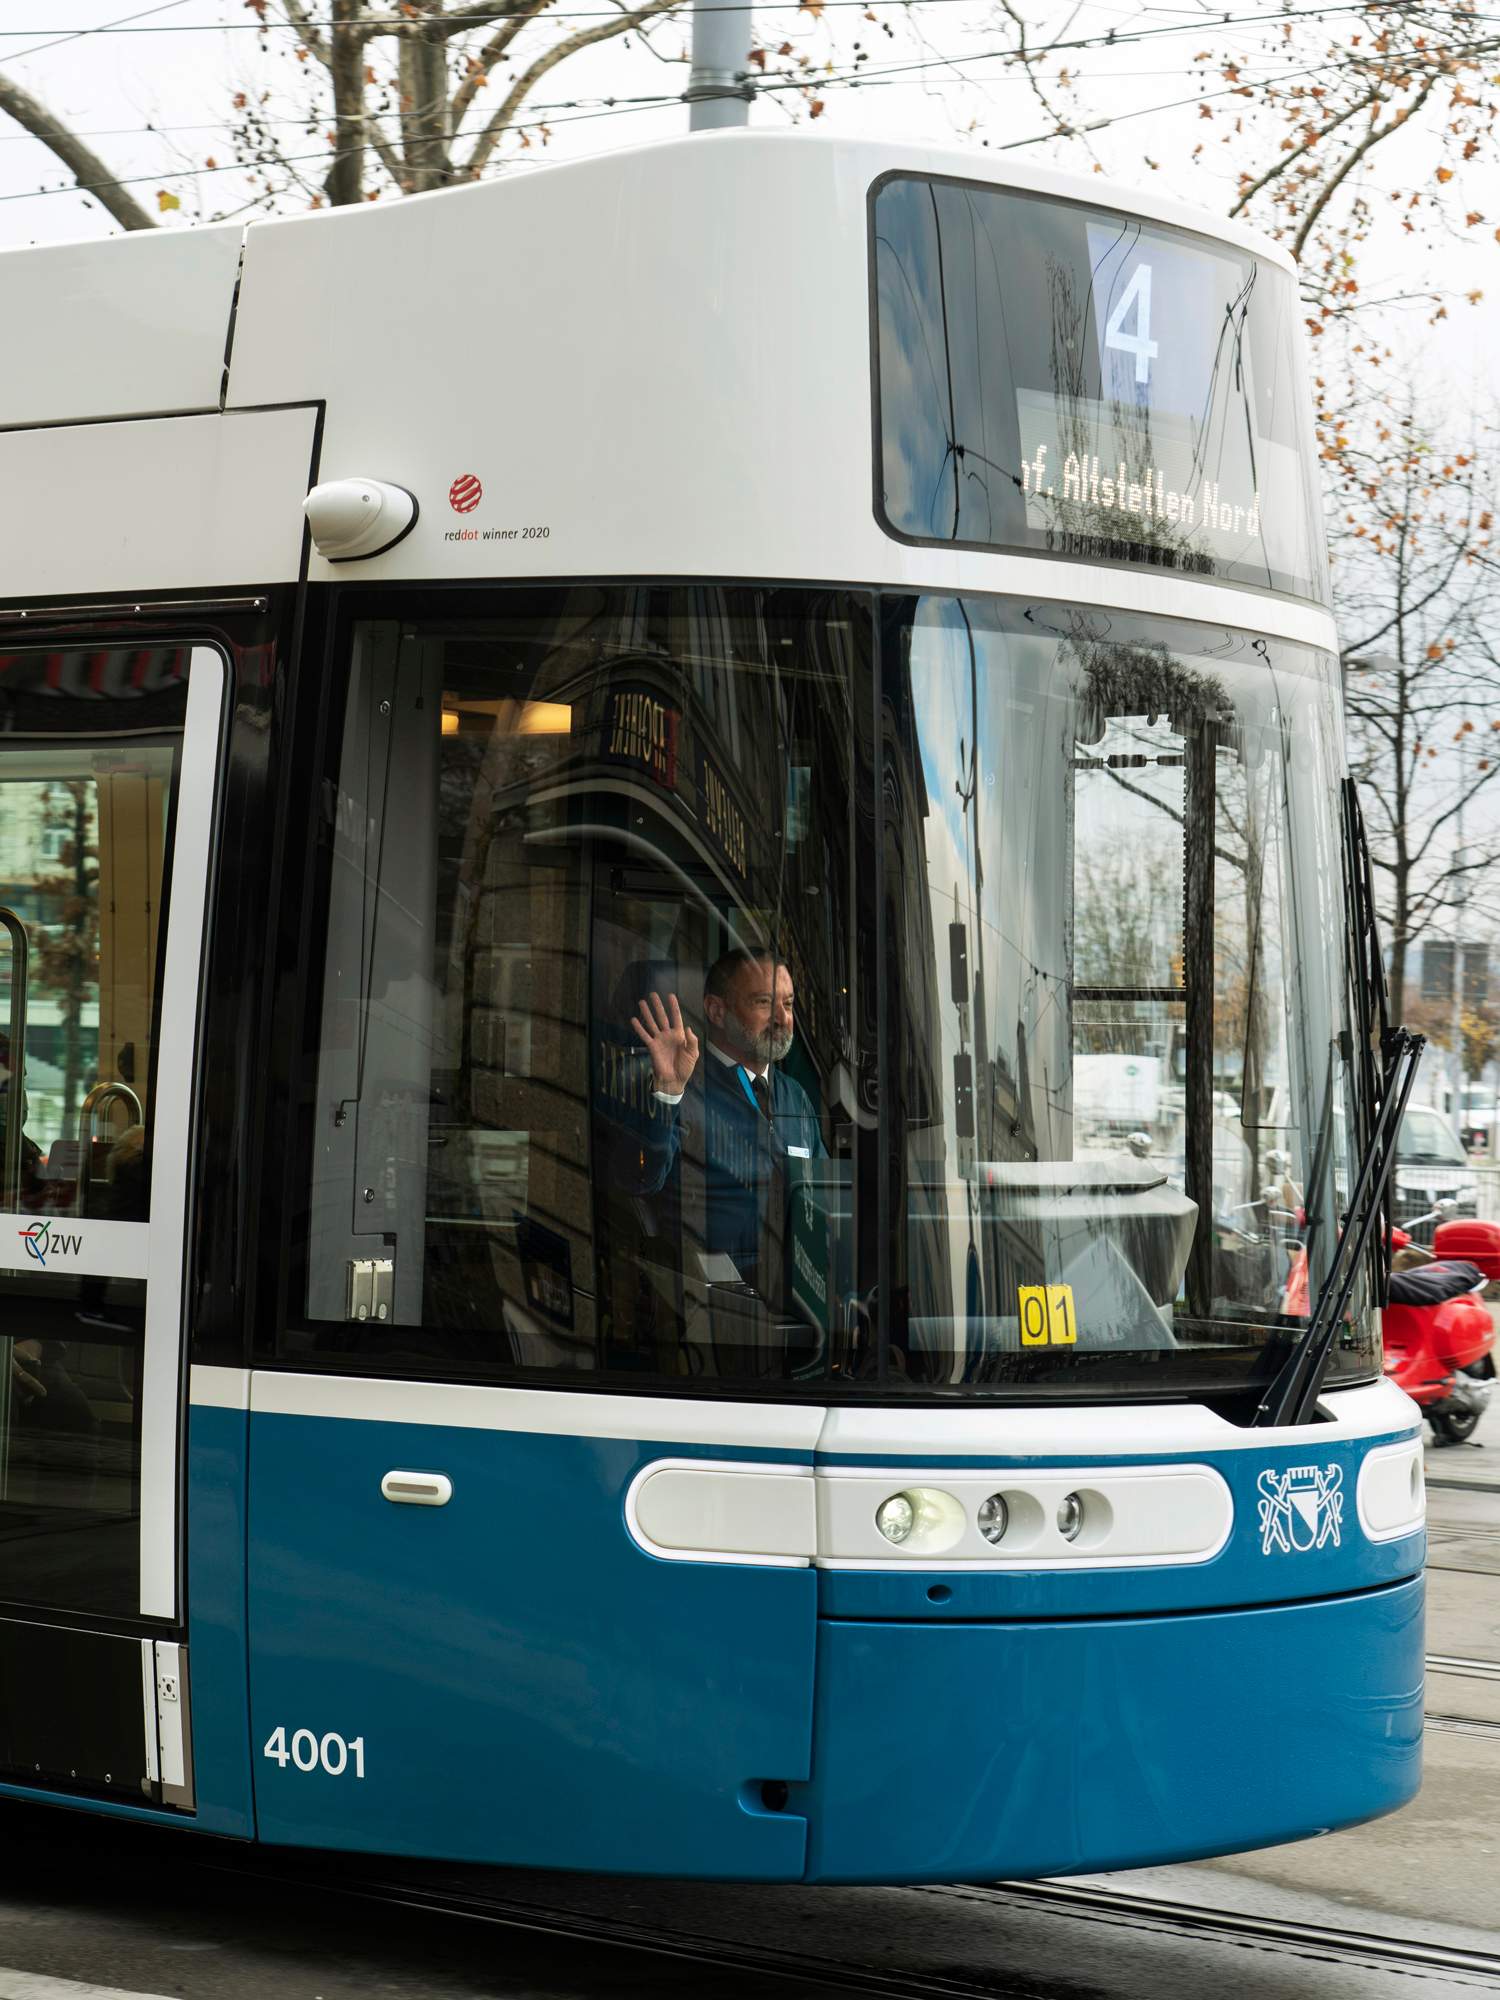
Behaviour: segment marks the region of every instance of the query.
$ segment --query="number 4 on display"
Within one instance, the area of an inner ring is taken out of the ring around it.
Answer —
[[[1159,344],[1150,337],[1152,271],[1150,264],[1140,263],[1106,323],[1105,346],[1135,355],[1135,382],[1143,384],[1149,382],[1150,361],[1158,356]],[[1124,323],[1133,306],[1135,310],[1135,329],[1133,333],[1126,330]]]

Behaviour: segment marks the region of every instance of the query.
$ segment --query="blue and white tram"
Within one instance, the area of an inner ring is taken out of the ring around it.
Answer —
[[[0,1003],[5,1117],[0,1222],[0,1774],[5,1792],[253,1840],[555,1867],[765,1880],[907,1881],[1113,1868],[1291,1839],[1394,1809],[1420,1782],[1424,1538],[1418,1419],[1382,1373],[1370,1231],[1389,1078],[1370,1058],[1369,941],[1346,837],[1339,695],[1292,268],[1274,247],[1175,204],[976,157],[729,132],[357,211],[4,255],[0,283],[11,363],[0,378]],[[1307,1249],[1313,1318],[1285,1310],[1288,1268]]]

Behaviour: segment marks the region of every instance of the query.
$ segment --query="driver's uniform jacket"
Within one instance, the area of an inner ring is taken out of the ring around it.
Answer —
[[[768,1119],[752,1095],[748,1072],[707,1048],[682,1098],[674,1103],[656,1093],[652,1116],[633,1129],[622,1167],[632,1194],[654,1195],[676,1175],[681,1181],[684,1152],[690,1169],[701,1168],[705,1249],[730,1257],[744,1282],[761,1288],[772,1277],[763,1254],[768,1238],[778,1246],[784,1238],[789,1195],[799,1160],[827,1158],[818,1113],[804,1088],[776,1064],[767,1069],[771,1114]],[[679,1187],[685,1228],[692,1229],[695,1205],[690,1183]]]

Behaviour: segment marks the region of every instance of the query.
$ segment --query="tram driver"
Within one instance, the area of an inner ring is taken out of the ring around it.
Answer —
[[[685,1125],[701,1132],[706,1249],[731,1260],[737,1278],[776,1304],[780,1273],[768,1267],[783,1239],[786,1207],[801,1162],[827,1158],[819,1116],[804,1088],[781,1067],[794,1040],[794,989],[787,962],[774,953],[737,948],[716,959],[704,979],[706,1061],[675,993],[643,995],[630,1027],[651,1058],[654,1100],[663,1114],[643,1125],[633,1166],[634,1194],[650,1195],[661,1191],[682,1155]]]

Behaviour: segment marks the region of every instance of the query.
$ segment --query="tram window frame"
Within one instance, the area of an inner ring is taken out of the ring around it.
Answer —
[[[1230,658],[1239,655],[1238,678],[1243,691],[1238,700],[1251,700],[1247,717],[1236,708],[1224,707],[1224,721],[1228,723],[1227,736],[1220,720],[1215,720],[1203,739],[1218,746],[1210,752],[1208,791],[1211,812],[1218,812],[1213,803],[1217,782],[1211,774],[1217,759],[1228,752],[1231,764],[1245,761],[1235,749],[1243,729],[1246,736],[1253,734],[1256,701],[1270,704],[1265,713],[1275,729],[1266,742],[1275,741],[1279,746],[1276,757],[1266,756],[1262,747],[1250,752],[1250,761],[1260,760],[1271,771],[1289,771],[1296,765],[1306,773],[1309,761],[1331,752],[1341,768],[1343,760],[1342,733],[1320,739],[1315,730],[1300,734],[1289,721],[1294,709],[1282,707],[1292,699],[1286,686],[1276,693],[1275,673],[1302,683],[1313,704],[1304,718],[1309,721],[1321,710],[1324,730],[1342,717],[1338,683],[1331,657],[1321,650],[1287,641],[1274,642],[1254,637],[1241,629],[1210,625],[1184,617],[1122,610],[1078,610],[1061,601],[1042,602],[996,593],[972,593],[961,596],[949,592],[913,593],[888,592],[885,596],[882,636],[883,687],[887,701],[896,704],[888,714],[883,730],[883,742],[897,747],[897,770],[887,775],[882,787],[882,801],[898,803],[914,786],[901,784],[902,750],[906,768],[915,769],[916,739],[899,714],[899,691],[910,670],[902,655],[903,646],[918,632],[917,607],[945,607],[957,613],[955,632],[963,635],[956,650],[963,654],[967,642],[968,673],[979,672],[978,687],[982,688],[993,665],[1009,675],[1008,650],[1013,644],[1018,648],[1057,647],[1065,635],[1070,645],[1082,640],[1085,657],[1097,652],[1102,671],[1098,684],[1101,690],[1117,693],[1116,683],[1144,674],[1144,685],[1151,689],[1153,698],[1143,706],[1167,708],[1172,703],[1202,699],[1191,692],[1193,682],[1199,680],[1216,705],[1228,699],[1215,675],[1228,672]],[[1187,1304],[1181,1315],[1181,1326],[1189,1333],[1192,1359],[1187,1361],[1187,1351],[1174,1343],[1159,1350],[1141,1346],[1111,1348],[1107,1343],[1113,1336],[1106,1334],[1101,1351],[1087,1352],[1072,1323],[1056,1344],[1049,1324],[1041,1342],[1023,1353],[1015,1352],[1015,1332],[1012,1326],[1008,1349],[1003,1319],[979,1320],[980,1334],[970,1331],[966,1348],[954,1358],[940,1344],[933,1349],[927,1365],[963,1365],[963,1382],[988,1383],[998,1400],[1033,1400],[1051,1395],[1070,1400],[1077,1395],[1087,1396],[1092,1382],[1107,1379],[1115,1397],[1144,1392],[1173,1399],[1201,1400],[1221,1396],[1228,1398],[1228,1406],[1237,1408],[1241,1393],[1268,1378],[1297,1335],[1299,1323],[1283,1305],[1281,1318],[1237,1316],[1231,1311],[1221,1309],[1210,1282],[1213,1260],[1212,1246],[1218,1238],[1225,1218],[1216,1205],[1207,1220],[1200,1209],[1188,1243],[1188,1255],[1183,1275],[1187,1280],[1185,1297],[1190,1303],[1195,1285],[1202,1299],[1213,1299],[1208,1310]],[[1313,775],[1305,784],[1289,786],[1282,808],[1289,816],[1279,835],[1299,856],[1297,864],[1298,893],[1293,896],[1294,927],[1306,919],[1308,898],[1317,899],[1316,884],[1325,877],[1332,886],[1336,906],[1320,935],[1336,935],[1335,955],[1311,960],[1303,978],[1322,979],[1325,989],[1321,997],[1326,1018],[1334,1026],[1321,1058],[1331,1064],[1326,1090],[1332,1101],[1342,1101],[1347,1129],[1349,1096],[1355,1085],[1348,1063],[1334,1053],[1345,1045],[1349,1017],[1349,955],[1347,947],[1347,914],[1342,912],[1342,894],[1337,885],[1343,877],[1336,845],[1344,832],[1335,789]],[[1003,1055],[997,1052],[993,1065],[996,1095],[1015,1091],[1017,1106],[1010,1126],[1012,1153],[980,1153],[980,1159],[998,1163],[980,1168],[977,1185],[994,1190],[980,1202],[978,1213],[984,1220],[985,1244],[991,1231],[1003,1237],[1009,1232],[1015,1237],[1017,1249],[1025,1232],[1034,1230],[1043,1243],[1055,1228],[1060,1243],[1075,1223],[1065,1222],[1061,1213],[1052,1221],[1037,1220],[1018,1225],[1015,1218],[1025,1215],[1046,1216],[1046,1169],[1059,1163],[1079,1164],[1090,1158],[1090,1146],[1081,1133],[1074,1133],[1067,1150],[1052,1160],[1049,1149],[1025,1150],[1026,1106],[1037,1092],[1037,1070],[1045,1067],[1046,1047],[1031,1050],[1032,1081],[1028,1091],[1024,1043],[1020,1065],[1004,1062]],[[1212,1156],[1214,1135],[1219,1114],[1212,1065],[1208,1059],[1213,1048],[1215,971],[1208,979],[1189,979],[1179,988],[1175,981],[1164,987],[1145,987],[1135,997],[1121,989],[1110,989],[1110,998],[1137,997],[1186,1005],[1189,1016],[1197,1009],[1197,1031],[1210,1037],[1201,1052],[1205,1059],[1199,1067],[1198,1100],[1199,1123],[1189,1128],[1186,1187],[1191,1197],[1195,1173],[1206,1176],[1211,1189],[1217,1172]],[[1315,1275],[1322,1269],[1334,1237],[1333,1207],[1340,1168],[1347,1174],[1347,1161],[1335,1162],[1335,1150],[1326,1149],[1313,1130],[1302,1130],[1299,1121],[1292,1125],[1293,1136],[1304,1148],[1303,1171],[1313,1175],[1305,1197],[1310,1211],[1316,1203],[1323,1225],[1302,1233],[1313,1249]],[[1356,1307],[1353,1331],[1335,1348],[1328,1377],[1330,1385],[1346,1386],[1379,1378],[1381,1364],[1378,1331],[1366,1306]],[[887,1260],[882,1269],[882,1296],[898,1300],[914,1290],[904,1260],[898,1269],[895,1252],[899,1247],[905,1257],[906,1239],[913,1217],[908,1203],[898,1204],[892,1199],[887,1204],[881,1241],[883,1255]],[[883,1102],[892,1103],[907,1090],[916,1071],[912,1063],[900,1064],[900,1056],[914,1046],[911,1033],[883,1034],[882,1047],[887,1066],[883,1076]],[[979,1065],[968,1057],[960,1059],[968,1065],[961,1077],[957,1058],[951,1083],[954,1100],[954,1130],[959,1140],[974,1138],[975,1071]],[[1030,669],[1037,673],[1037,687],[1025,686],[1006,691],[1006,703],[1014,702],[1018,713],[1029,712],[1039,699],[1052,703],[1064,690],[1049,684],[1055,669],[1055,660],[1046,670]],[[925,1322],[913,1316],[910,1339],[899,1323],[886,1329],[889,1337],[911,1354],[913,1369],[925,1342],[940,1326],[938,1319]],[[1302,1111],[1311,1107],[1299,1101],[1292,1105],[1289,1091],[1283,1087],[1275,1095],[1280,1098],[1279,1118],[1270,1116],[1270,1107],[1257,1105],[1252,1116],[1247,1095],[1241,1114],[1246,1127],[1272,1126],[1285,1121],[1290,1110]],[[894,949],[883,949],[882,956],[891,990],[887,1016],[899,1023],[911,1014],[900,993],[900,956]],[[1104,990],[1081,985],[1077,976],[1076,941],[1072,939],[1073,914],[1070,907],[1063,932],[1069,937],[1067,983],[1069,1007],[1080,998],[1096,997]],[[950,945],[952,1000],[961,1005],[971,997],[966,984],[969,977],[967,946]],[[914,1127],[920,1131],[924,1124],[942,1124],[941,1101],[949,1095],[950,1079],[937,1075]],[[945,771],[935,794],[919,774],[914,784],[927,800],[953,789],[961,796],[980,796],[980,769],[977,760],[965,784],[949,787]],[[1008,1207],[1012,1198],[1004,1192],[1010,1184],[1023,1182],[1029,1177],[1015,1168],[1028,1159],[1039,1161],[1037,1186],[1032,1188],[1019,1208]],[[1321,856],[1321,864],[1315,862],[1310,848],[1303,854],[1290,839],[1289,830],[1294,820],[1302,834],[1334,842],[1334,852]],[[903,1135],[913,1129],[909,1123],[893,1134],[882,1158],[891,1174],[904,1175]],[[1022,931],[1031,914],[1029,910],[1020,920],[1013,911],[1007,917],[999,935],[1004,951],[1025,955],[1012,934]],[[993,845],[987,842],[983,850],[987,874],[1000,873],[1004,865],[1005,841]],[[1200,863],[1207,861],[1209,877],[1225,858],[1220,852],[1220,835],[1216,832],[1212,844],[1200,844]],[[1268,1281],[1275,1276],[1274,1259],[1282,1238],[1273,1230],[1267,1230],[1261,1248],[1266,1254]],[[995,659],[987,657],[983,667],[976,669],[976,636],[1002,641]],[[895,908],[888,866],[892,843],[882,836],[882,859],[887,865],[887,880],[882,892],[882,911],[889,912]],[[1071,801],[1062,817],[1067,823],[1066,841],[1065,874],[1071,882],[1073,873],[1072,806]],[[1069,1083],[1065,1095],[1069,1100],[1076,1081],[1077,1037],[1070,1024],[1066,1044],[1072,1052],[1069,1061]],[[1284,1056],[1296,1072],[1299,1062],[1306,1073],[1309,1096],[1316,1088],[1310,1077],[1315,1064],[1291,1054]],[[1147,1192],[1157,1169],[1140,1167],[1141,1193],[1131,1195],[1131,1203],[1140,1201]],[[1122,1197],[1131,1191],[1123,1184],[1137,1179],[1128,1162],[1121,1171],[1112,1166],[1111,1173],[1123,1182],[1117,1191]],[[1042,984],[1060,975],[1043,971],[1044,960],[1032,954],[1032,976]],[[1206,906],[1211,938],[1216,948],[1222,941],[1218,932],[1212,929],[1214,898],[1210,888]],[[1176,650],[1196,664],[1197,674],[1181,674],[1175,656]],[[1204,769],[1201,751],[1196,757],[1189,751],[1186,776],[1192,777],[1195,761],[1201,775]],[[1091,714],[1097,695],[1083,702],[1076,688],[1070,699]],[[1204,915],[1204,892],[1201,887],[1186,900],[1199,903],[1199,921]],[[1099,751],[1091,747],[1083,762],[1098,769],[1100,763]],[[1146,764],[1148,758],[1130,754],[1118,760],[1122,765]],[[1265,887],[1257,886],[1255,938],[1259,938],[1259,910]],[[928,1380],[922,1384],[922,1392],[930,1396],[941,1393],[941,1385]],[[930,1230],[940,1227],[941,1209],[930,1219],[923,1215],[923,1226]],[[1196,1381],[1173,1383],[1167,1378],[1174,1370],[1180,1377],[1195,1371]],[[1113,710],[1102,708],[1096,718],[1102,732]],[[1273,882],[1271,908],[1275,906],[1286,885]],[[1274,873],[1262,854],[1262,886]],[[978,1310],[999,1315],[1004,1308],[993,1303]],[[1189,817],[1177,816],[1186,836],[1192,823]],[[945,718],[946,741],[952,742],[952,718]],[[984,787],[995,784],[993,768],[984,774]],[[1070,1101],[1063,1117],[1071,1127],[1074,1117]],[[930,1038],[932,1025],[930,1017],[923,1017],[922,1026]],[[1049,1267],[1046,1275],[1049,1286],[1059,1274]],[[1103,1242],[1106,1232],[1096,1226],[1096,1241]],[[1180,756],[1168,756],[1163,763],[1174,764],[1181,761]],[[984,1203],[996,1203],[994,1221]],[[1076,893],[1076,886],[1060,893],[1071,899]],[[1041,1208],[1025,1206],[1028,1200],[1040,1200]],[[983,1259],[986,1265],[994,1249],[986,1247]],[[978,1297],[985,1298],[990,1289],[981,1285]],[[1050,1092],[1042,1089],[1042,1099],[1051,1104]],[[984,754],[987,763],[994,754],[987,745]],[[1055,1010],[1043,1009],[1044,1019],[1050,1011],[1056,1026]],[[993,761],[1004,766],[1004,751]],[[1055,735],[1059,724],[1055,719],[1049,726]],[[1256,941],[1251,950],[1258,954],[1261,945]],[[1080,1188],[1086,1185],[1086,1177],[1079,1176]],[[1310,997],[1304,985],[1302,997],[1305,1001]],[[1048,1258],[1062,1252],[1048,1249]],[[1156,1297],[1170,1300],[1171,1292]],[[1203,673],[1213,662],[1215,671]],[[938,725],[938,735],[942,737],[944,725]],[[1263,681],[1259,678],[1264,671],[1270,678]],[[1014,1254],[1013,1246],[1006,1244],[1007,1252]],[[940,1310],[928,1305],[928,1314]],[[1253,1337],[1235,1339],[1236,1333]],[[1205,710],[1199,721],[1209,720]],[[1193,782],[1201,787],[1202,775]],[[1283,656],[1275,662],[1274,651]],[[968,1032],[960,1025],[961,1036]],[[973,995],[977,998],[977,978]],[[1163,1227],[1164,1219],[1153,1227]],[[1068,780],[1070,793],[1074,781]]]
[[[123,1253],[89,1242],[91,1223],[110,1223],[149,1242],[153,1181],[159,1170],[170,1184],[183,1165],[159,1158],[163,1020],[166,1004],[188,726],[188,672],[195,661],[202,672],[208,655],[225,665],[222,642],[163,622],[125,633],[112,621],[93,623],[82,613],[45,631],[17,633],[6,651],[8,662],[87,663],[88,680],[68,690],[81,699],[76,740],[92,751],[94,800],[62,844],[39,842],[38,859],[58,869],[95,867],[91,881],[72,884],[72,896],[95,911],[93,987],[96,1014],[95,1085],[65,1116],[82,1120],[99,1086],[124,1086],[136,1096],[138,1146],[127,1152],[121,1129],[60,1128],[47,1146],[47,1172],[21,1212],[45,1220],[59,1242],[71,1217],[78,1223],[74,1244],[107,1263]],[[11,1305],[5,1363],[12,1370],[12,1390],[57,1410],[36,1440],[60,1439],[63,1453],[53,1471],[79,1480],[73,1569],[63,1589],[48,1593],[10,1575],[7,1602],[24,1611],[91,1620],[131,1632],[149,1626],[140,1609],[143,1496],[161,1477],[146,1455],[154,1434],[147,1369],[147,1289],[159,1276],[119,1276],[86,1265],[82,1273],[44,1263],[42,1270],[18,1269],[2,1274]],[[102,728],[101,709],[135,720],[129,702],[162,698],[169,714],[133,731]],[[112,1513],[92,1495],[91,1483],[123,1472],[128,1480],[128,1506]],[[6,746],[38,741],[53,749],[70,744],[69,732],[30,734],[23,728],[0,738],[0,791],[4,790]],[[149,934],[136,952],[114,940],[105,954],[105,908],[112,924],[130,917]],[[29,1504],[28,1537],[36,1543],[36,1520],[49,1512],[46,1488]],[[145,1009],[128,1001],[133,965],[147,979]],[[177,664],[166,685],[151,682],[151,661],[157,656]],[[129,882],[131,858],[139,872],[136,898],[119,886],[118,868]],[[111,1154],[102,1177],[89,1169],[101,1143]],[[56,1190],[77,1179],[76,1193],[55,1207]],[[9,1349],[22,1338],[37,1343],[39,1356]],[[127,787],[104,810],[104,784]],[[129,1546],[128,1564],[110,1562],[111,1547]],[[96,1558],[91,1536],[116,1530]],[[27,917],[33,951],[44,919]],[[121,1039],[119,1013],[138,1025]],[[9,1514],[0,1525],[0,1548],[9,1543]],[[132,767],[133,748],[156,761]],[[114,1027],[112,1053],[105,1048],[105,1021]],[[29,1310],[35,1322],[20,1329],[14,1323]],[[30,1061],[34,1024],[29,1021],[25,1041]],[[33,1466],[43,1466],[45,1449],[34,1452]],[[117,814],[128,829],[116,839]],[[200,980],[207,961],[206,948],[198,963]],[[105,984],[115,989],[105,1007]]]
[[[300,1165],[288,1190],[278,1274],[279,1306],[269,1342],[259,1343],[263,1360],[284,1367],[402,1379],[488,1383],[610,1393],[828,1400],[828,1386],[820,1381],[801,1388],[780,1379],[693,1378],[622,1370],[545,1367],[495,1360],[481,1363],[436,1329],[423,1325],[428,1352],[386,1360],[339,1336],[347,1321],[311,1317],[308,1308],[309,1205],[307,1164],[312,1156],[323,959],[331,902],[331,870],[324,831],[308,845],[301,874],[301,907],[308,914],[297,952],[294,982],[298,1051],[291,1077],[290,1154]],[[836,598],[864,627],[863,655],[856,645],[850,689],[852,729],[844,810],[864,820],[863,848],[873,840],[872,744],[876,703],[875,595],[866,588],[758,578],[677,579],[669,576],[636,579],[525,579],[454,586],[342,587],[331,593],[316,717],[317,748],[305,782],[324,799],[336,796],[355,633],[370,621],[444,627],[495,620],[517,599],[557,599],[575,590],[675,592],[696,590],[798,599],[810,607]],[[860,1118],[849,1121],[849,1185],[857,1218],[852,1241],[863,1292],[873,1289],[878,1198],[873,1130],[876,1050],[873,942],[861,967],[854,948],[855,937],[874,938],[875,906],[873,872],[851,867],[843,925],[848,937],[848,1021],[857,1057],[849,1065],[862,1096]]]
[[[1279,1349],[1272,1341],[1225,1350],[1216,1369],[1199,1369],[1191,1382],[1175,1381],[1161,1354],[1119,1352],[1033,1358],[1026,1378],[970,1387],[906,1383],[890,1364],[890,1328],[876,1309],[868,1331],[880,1364],[861,1380],[809,1383],[716,1379],[710,1384],[645,1373],[632,1375],[498,1365],[484,1368],[439,1352],[389,1365],[320,1337],[337,1333],[338,1323],[310,1320],[305,1311],[305,1177],[299,1167],[289,1186],[280,1270],[281,1307],[260,1346],[261,1365],[401,1379],[493,1383],[604,1394],[712,1396],[733,1399],[896,1405],[1007,1406],[1156,1400],[1217,1402],[1230,1415],[1265,1376]],[[880,1138],[875,1106],[892,1103],[897,1057],[890,1040],[895,1004],[889,986],[885,781],[878,758],[887,721],[882,708],[891,608],[910,600],[911,591],[891,588],[843,594],[872,606],[877,620],[867,718],[869,796],[857,802],[868,819],[876,860],[859,881],[860,930],[875,961],[853,977],[864,1047],[874,1055],[869,1104],[871,1131],[858,1147],[859,1256],[874,1297],[890,1297],[894,1134]],[[347,695],[349,644],[356,623],[369,618],[480,617],[511,593],[569,587],[530,580],[521,583],[376,590],[344,588],[331,594],[326,649],[319,669],[316,744],[305,777],[310,790],[336,782],[342,707]],[[288,1068],[291,1158],[302,1163],[310,1157],[308,1082],[317,1056],[321,937],[326,933],[329,869],[317,843],[308,843],[301,886],[301,950],[289,990],[295,997],[299,1052]],[[1025,602],[1006,592],[973,594],[1023,613]],[[725,587],[773,588],[762,579],[721,579]],[[1348,1378],[1374,1380],[1379,1363]],[[1157,621],[1180,627],[1193,623],[1180,616]],[[790,588],[817,590],[798,579]]]

